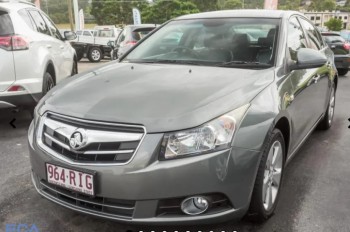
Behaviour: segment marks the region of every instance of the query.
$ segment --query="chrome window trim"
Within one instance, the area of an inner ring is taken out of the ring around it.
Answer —
[[[38,125],[35,136],[36,138],[36,142],[39,148],[45,153],[71,165],[82,166],[123,166],[128,164],[132,162],[138,151],[147,133],[146,128],[143,126],[134,125],[126,124],[112,123],[81,119],[51,112],[46,112],[41,116],[40,116]],[[77,162],[69,159],[63,156],[50,148],[43,143],[43,134],[44,122],[48,114],[54,115],[63,118],[79,122],[94,124],[99,125],[106,125],[124,127],[128,127],[139,128],[143,129],[144,133],[140,141],[131,158],[127,162],[121,163],[98,163],[100,162],[89,163]]]

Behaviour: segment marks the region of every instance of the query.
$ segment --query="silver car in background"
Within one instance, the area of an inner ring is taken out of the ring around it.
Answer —
[[[18,3],[10,1],[0,0],[0,95],[0,108],[25,107],[34,107],[41,97],[47,93],[51,88],[64,79],[78,72],[76,56],[74,50],[66,40],[75,39],[75,34],[71,32],[65,32],[65,36],[62,36],[59,31],[49,17],[32,4],[23,2]]]
[[[139,25],[126,25],[120,33],[115,43],[115,54],[117,58],[122,56],[130,49],[135,45],[143,38],[153,30],[156,28],[156,24],[143,24]]]
[[[118,61],[111,62],[98,69],[76,76],[50,91],[37,106],[28,134],[33,183],[39,194],[55,203],[77,211],[105,218],[132,223],[155,224],[211,223],[240,218],[246,214],[257,221],[264,221],[273,214],[279,198],[285,167],[315,128],[326,130],[332,126],[338,77],[334,63],[334,55],[324,42],[319,32],[305,16],[297,12],[278,11],[241,10],[204,13],[179,17],[166,23],[131,49]]]

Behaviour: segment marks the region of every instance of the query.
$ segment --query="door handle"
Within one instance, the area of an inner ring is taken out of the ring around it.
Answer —
[[[321,75],[318,74],[316,75],[312,78],[312,80],[316,85],[321,78]]]
[[[60,49],[64,49],[65,48],[62,44],[60,47]]]
[[[46,45],[47,48],[50,49],[53,47],[50,45]]]

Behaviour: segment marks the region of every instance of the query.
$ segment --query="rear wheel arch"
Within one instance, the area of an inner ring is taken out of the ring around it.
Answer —
[[[54,80],[55,84],[57,84],[56,75],[55,69],[53,64],[50,60],[46,66],[46,68],[44,74],[44,76],[46,72],[50,73]]]

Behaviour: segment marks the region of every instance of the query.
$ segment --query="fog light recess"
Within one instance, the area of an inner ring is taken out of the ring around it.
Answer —
[[[184,213],[188,215],[197,215],[205,213],[208,210],[209,206],[209,201],[205,197],[197,196],[193,196],[195,197],[190,197],[185,199],[181,204],[181,209],[183,212]]]

